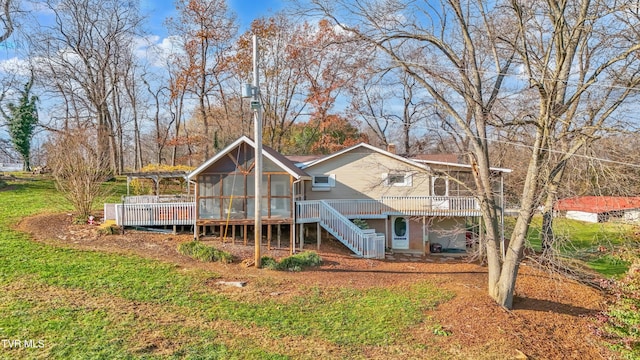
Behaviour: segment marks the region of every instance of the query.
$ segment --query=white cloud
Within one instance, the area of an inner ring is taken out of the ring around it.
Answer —
[[[16,57],[12,57],[12,58],[0,60],[0,72],[7,75],[18,76],[30,76],[30,68],[29,64],[26,60]]]
[[[181,46],[179,45],[180,41],[178,37],[172,36],[162,38],[156,35],[153,35],[139,38],[134,42],[134,52],[137,57],[141,59],[146,59],[152,66],[159,67],[166,67],[168,59],[173,55],[182,53]]]

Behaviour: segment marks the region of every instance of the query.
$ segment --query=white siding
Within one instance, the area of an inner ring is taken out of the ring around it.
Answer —
[[[624,214],[624,220],[630,222],[639,222],[640,220],[640,210],[626,210]]]
[[[580,211],[567,211],[565,216],[569,219],[571,219],[592,223],[597,223],[598,221],[598,214],[596,213],[591,213]]]

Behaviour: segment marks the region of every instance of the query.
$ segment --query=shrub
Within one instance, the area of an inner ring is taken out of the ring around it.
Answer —
[[[368,224],[365,220],[359,219],[354,219],[352,222],[362,230],[366,230],[369,229],[369,225]]]
[[[268,257],[262,257],[262,266],[269,269],[285,271],[301,271],[305,268],[320,265],[322,261],[320,257],[317,253],[309,251],[310,252],[304,252],[284,258],[279,262],[272,258]]]
[[[105,235],[109,235],[118,234],[120,231],[119,227],[116,224],[114,220],[108,220],[104,222],[98,227],[98,234]]]
[[[89,215],[84,215],[80,214],[80,215],[75,216],[72,221],[73,224],[76,225],[84,225],[88,223],[88,219]]]
[[[233,255],[227,252],[216,249],[213,247],[205,245],[198,241],[190,241],[192,242],[181,243],[178,247],[178,252],[183,255],[202,261],[211,262],[219,261],[225,263],[231,263],[233,260]]]
[[[274,270],[277,270],[277,266],[278,266],[277,260],[271,257],[266,256],[262,256],[264,257],[261,257],[261,263],[263,268]]]

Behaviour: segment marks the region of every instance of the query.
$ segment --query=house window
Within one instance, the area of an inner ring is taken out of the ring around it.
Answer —
[[[335,187],[335,174],[331,174],[329,175],[314,175],[312,181],[312,191],[329,191],[331,187]]]
[[[384,184],[386,186],[405,187],[412,186],[412,175],[409,173],[391,173],[387,174],[383,174]]]

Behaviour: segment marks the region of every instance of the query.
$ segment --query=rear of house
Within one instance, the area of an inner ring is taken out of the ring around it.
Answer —
[[[470,169],[460,164],[439,163],[436,167],[419,163],[366,144],[360,144],[306,165],[302,169],[311,176],[311,181],[305,183],[305,200],[310,201],[324,201],[351,220],[356,220],[362,226],[384,235],[386,248],[393,251],[423,254],[428,253],[432,244],[438,244],[440,248],[450,251],[466,251],[468,229],[478,222],[472,218],[479,216],[479,208],[469,189],[471,177]]]
[[[464,252],[469,242],[470,234],[478,234],[480,210],[471,190],[473,186],[470,166],[462,164],[422,160],[415,161],[367,144],[359,144],[331,155],[296,164],[269,147],[263,148],[262,203],[261,218],[263,229],[268,245],[288,243],[293,252],[298,245],[311,241],[320,243],[322,236],[330,235],[343,243],[357,255],[372,258],[383,258],[387,250],[420,254],[429,253],[431,246],[451,252]],[[189,181],[195,185],[195,199],[189,218],[194,228],[194,237],[213,234],[235,238],[240,237],[247,243],[255,223],[255,143],[247,137],[241,137],[188,175]],[[502,174],[509,170],[499,169],[494,171],[496,176],[496,194],[501,198]],[[158,204],[136,204],[154,212]],[[123,203],[120,212],[125,213],[134,207]]]

